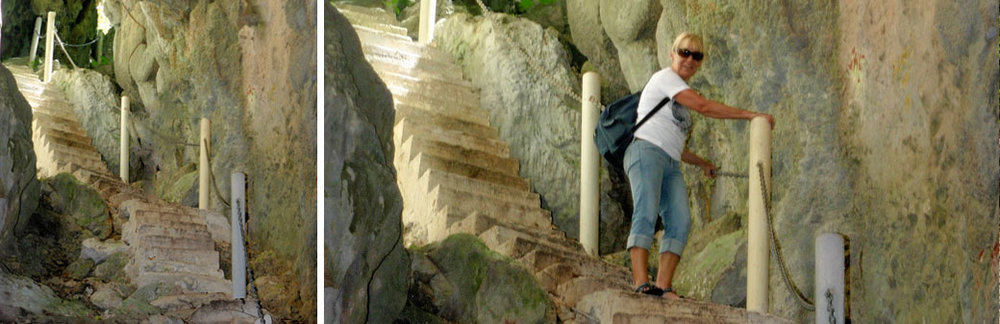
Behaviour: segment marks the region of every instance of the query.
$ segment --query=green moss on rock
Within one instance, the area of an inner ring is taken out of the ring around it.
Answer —
[[[109,237],[112,232],[111,219],[106,203],[97,191],[79,181],[72,175],[65,173],[61,173],[45,181],[52,190],[44,197],[52,208],[55,211],[69,217],[74,224],[87,231],[87,234],[103,239]]]
[[[108,282],[112,282],[127,283],[127,279],[124,268],[131,258],[126,252],[116,252],[108,257],[104,262],[96,266],[94,270],[94,276]]]
[[[70,264],[64,272],[71,278],[77,280],[81,280],[85,278],[90,273],[94,266],[94,261],[89,259],[78,259],[74,263]]]

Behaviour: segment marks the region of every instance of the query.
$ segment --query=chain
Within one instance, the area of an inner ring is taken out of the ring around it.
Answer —
[[[831,289],[825,291],[825,296],[827,300],[828,322],[831,324],[837,324],[835,313],[834,304],[834,296]]]
[[[59,36],[57,32],[54,35],[56,39],[59,43],[60,47],[67,58],[70,62],[73,67],[74,70],[78,68],[66,50],[63,42]]]
[[[62,44],[62,46],[69,47],[84,47],[89,46],[93,44],[98,41],[100,37],[98,35],[98,37],[86,43],[80,44],[70,44],[60,41]]]
[[[246,262],[244,266],[247,273],[247,279],[249,279],[251,295],[256,304],[257,316],[261,323],[265,322],[264,316],[258,293],[250,263],[249,240],[249,231],[244,227],[245,215],[241,215],[238,223],[240,232],[243,233],[244,255]],[[240,206],[241,200],[234,201],[237,205],[236,209],[240,211],[245,210]]]
[[[776,258],[782,271],[782,278],[788,288],[794,292],[797,302],[805,309],[811,311],[815,310],[814,303],[807,298],[799,289],[790,278],[790,275],[786,265],[781,255],[778,251],[778,245],[774,231],[771,216],[771,207],[768,193],[765,182],[763,164],[759,161],[757,164],[762,195],[762,199],[765,205],[766,217],[770,239],[772,247],[770,250],[772,256]]]
[[[499,27],[499,23],[493,25],[495,31],[503,37],[505,41],[518,51],[524,58],[530,70],[537,75],[543,76],[548,82],[552,86],[560,90],[578,102],[582,103],[587,102],[597,105],[602,111],[604,108],[597,97],[593,97],[585,99],[567,84],[560,82],[552,75],[544,72],[542,68],[538,66],[535,60],[529,59],[531,56],[503,30]],[[494,20],[499,20],[499,15],[490,11],[481,0],[476,0],[484,15],[492,24]]]

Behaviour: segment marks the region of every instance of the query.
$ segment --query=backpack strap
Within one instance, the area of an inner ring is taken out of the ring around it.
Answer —
[[[652,111],[648,114],[638,123],[631,129],[632,134],[641,126],[647,121],[667,103],[670,101],[670,97],[666,96],[656,105]]]

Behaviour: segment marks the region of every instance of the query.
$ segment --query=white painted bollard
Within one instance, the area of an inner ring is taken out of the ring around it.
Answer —
[[[600,207],[599,178],[600,157],[594,141],[594,132],[599,116],[598,105],[600,101],[600,76],[594,72],[588,72],[584,74],[582,87],[583,93],[581,132],[581,177],[580,200],[580,241],[586,252],[596,256],[599,252],[599,211]]]
[[[771,130],[769,122],[764,117],[757,117],[751,120],[750,131],[749,164],[748,227],[747,310],[762,313],[768,313],[768,279],[769,255],[767,215],[764,199],[770,199],[770,197],[765,197],[760,185],[761,181],[758,163],[762,164],[765,187],[768,193],[771,191],[770,173],[771,169]]]
[[[120,132],[120,177],[125,183],[129,183],[129,140],[130,140],[128,131],[129,107],[129,97],[125,96],[122,96],[121,101]]]
[[[209,187],[210,183],[210,170],[211,166],[209,165],[210,143],[210,121],[206,118],[202,118],[200,124],[200,137],[199,144],[200,148],[199,171],[199,208],[206,210],[210,208],[210,191]]]
[[[245,187],[246,181],[245,174],[238,172],[234,172],[231,176],[231,217],[232,239],[231,259],[233,299],[242,299],[246,298],[246,254],[243,235],[243,228],[246,224],[245,217],[246,208],[245,191]]]
[[[44,70],[43,80],[46,84],[51,81],[53,66],[54,43],[55,23],[56,12],[49,11],[47,15],[47,23],[45,55]]]
[[[816,237],[815,248],[815,292],[814,297],[816,309],[816,324],[825,323],[843,324],[845,317],[845,257],[844,240],[841,235],[834,233],[826,233]]]
[[[34,32],[32,36],[31,46],[29,58],[29,64],[35,60],[37,56],[38,41],[40,37],[42,21],[42,17],[36,17],[35,24]]]
[[[436,21],[436,1],[432,0],[420,1],[420,9],[418,41],[423,44],[429,44],[432,42],[434,35],[434,28]]]

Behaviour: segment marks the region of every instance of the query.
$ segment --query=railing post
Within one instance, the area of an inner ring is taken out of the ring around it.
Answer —
[[[761,180],[765,183],[766,191],[770,193],[771,183],[770,179],[771,165],[771,130],[769,122],[764,117],[757,117],[751,120],[748,174],[749,178],[748,213],[748,258],[747,281],[747,310],[762,313],[768,313],[768,272],[769,262],[767,213],[764,199],[768,199],[761,190]],[[758,163],[762,166],[764,179],[761,179]]]
[[[44,70],[43,80],[46,84],[51,81],[53,65],[54,43],[55,25],[55,21],[56,13],[50,10],[47,15],[47,23],[45,55]]]
[[[36,17],[35,24],[34,32],[32,36],[31,46],[29,58],[29,64],[35,60],[37,56],[38,41],[40,37],[42,21],[42,18],[40,17]]]
[[[841,235],[834,233],[826,233],[816,237],[815,248],[815,295],[814,293],[816,323],[833,323],[840,324],[845,323],[845,250],[844,239]]]
[[[129,183],[129,140],[128,123],[130,110],[129,107],[129,96],[122,96],[121,99],[120,133],[120,177],[125,183]]]
[[[238,172],[234,172],[231,176],[231,199],[232,203],[231,214],[232,247],[231,251],[232,285],[234,299],[242,299],[246,298],[246,261],[245,257],[246,253],[244,244],[243,231],[245,224],[245,214],[246,210],[245,201],[245,187],[246,181],[245,174]]]
[[[600,76],[594,72],[586,72],[583,77],[582,89],[583,93],[581,132],[581,176],[580,199],[580,242],[588,254],[595,255],[599,254],[599,245],[598,241],[600,200],[599,192],[599,177],[600,157],[593,139],[599,113],[598,103],[600,102]]]
[[[419,28],[418,41],[423,44],[430,44],[434,36],[434,28],[436,20],[436,0],[428,0],[426,1],[420,1],[420,7]]]
[[[200,127],[200,137],[199,144],[200,148],[199,171],[199,208],[206,210],[210,208],[210,192],[209,188],[210,182],[210,170],[211,166],[209,165],[210,139],[210,121],[206,118],[201,118]]]

